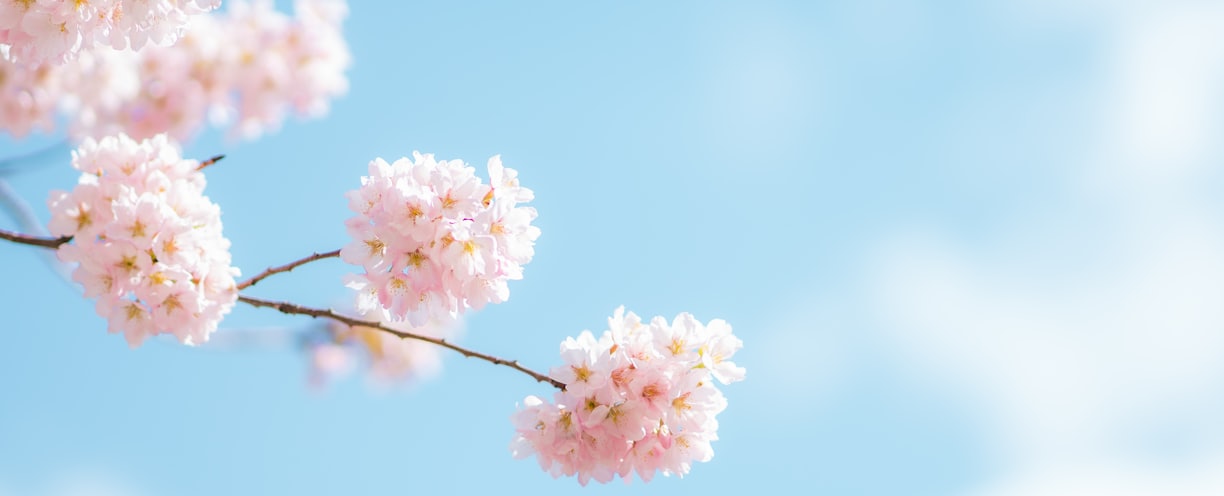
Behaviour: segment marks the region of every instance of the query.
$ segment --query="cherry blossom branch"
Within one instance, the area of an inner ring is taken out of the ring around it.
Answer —
[[[287,302],[271,301],[248,296],[240,295],[238,300],[251,306],[273,308],[283,313],[309,316],[313,318],[327,318],[351,326],[368,327],[378,329],[406,339],[413,339],[427,342],[453,350],[469,358],[476,358],[497,365],[505,366],[526,374],[539,382],[548,383],[559,389],[565,390],[565,384],[544,374],[534,371],[519,364],[517,360],[507,360],[465,348],[451,343],[443,339],[392,329],[378,322],[366,321],[350,317],[328,310],[306,307]]]
[[[31,232],[41,236],[46,234],[46,230],[41,226],[31,207],[9,185],[6,180],[0,179],[0,206],[9,213],[20,229],[27,232]],[[62,280],[71,282],[70,269],[67,263],[58,260],[55,253],[43,251],[40,255],[47,264]]]
[[[340,249],[323,253],[314,253],[311,255],[284,265],[275,267],[270,267],[259,274],[238,284],[237,289],[242,290],[254,285],[260,281],[272,275],[279,273],[288,272],[304,264],[323,259],[335,257],[339,257]]]
[[[51,238],[28,235],[4,230],[0,229],[0,239],[8,240],[15,243],[54,249],[68,242],[73,238],[69,236],[56,238]]]
[[[221,154],[200,162],[200,163],[195,170],[200,171],[209,166],[214,164],[219,161],[225,158],[225,154]]]
[[[546,375],[520,365],[517,360],[507,360],[465,348],[442,339],[393,329],[376,322],[362,320],[339,314],[333,311],[307,307],[287,302],[279,302],[240,295],[238,300],[252,306],[272,308],[286,314],[293,314],[334,320],[348,325],[375,328],[403,338],[424,341],[453,350],[469,358],[476,358],[497,365],[505,366],[526,374],[539,382],[548,383],[559,389],[565,390],[565,384]],[[313,261],[339,256],[339,249],[324,253],[315,253],[310,256],[284,265],[267,269],[254,277],[238,285],[238,289],[245,289],[265,278],[278,273],[290,271],[297,267]],[[16,243],[49,248],[55,248],[71,240],[71,237],[47,238],[32,236],[0,230],[0,239],[5,239]]]
[[[0,238],[16,243],[55,249],[71,240],[72,236],[68,236],[56,238],[49,238],[23,234],[4,230],[0,230]],[[17,157],[0,161],[0,166],[12,162],[18,162],[47,153],[47,150],[41,150],[25,156]],[[218,155],[201,162],[196,171],[201,170],[223,159],[226,155]],[[268,275],[261,275],[252,281],[248,281],[247,286]],[[49,150],[53,150],[62,144],[58,143]],[[301,263],[285,269],[280,271],[290,270]],[[334,253],[338,256],[338,250]],[[246,287],[241,285],[239,289]]]

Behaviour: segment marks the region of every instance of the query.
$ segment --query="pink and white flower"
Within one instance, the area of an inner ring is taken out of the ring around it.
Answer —
[[[234,279],[240,272],[231,266],[228,241],[222,235],[219,209],[203,195],[205,181],[196,161],[181,159],[178,148],[163,135],[139,142],[122,135],[97,140],[87,139],[73,155],[73,166],[82,172],[78,186],[70,192],[52,192],[49,202],[52,217],[48,229],[54,235],[74,238],[57,249],[60,260],[78,263],[72,278],[83,285],[86,297],[97,298],[97,312],[109,322],[108,331],[123,334],[131,346],[137,346],[150,336],[172,334],[186,345],[206,342],[223,316],[229,312],[238,297]]]
[[[60,73],[53,67],[42,65],[20,66],[5,60],[5,56],[10,52],[9,47],[0,44],[0,127],[19,138],[35,130],[48,131],[53,130],[56,106],[62,94]],[[0,20],[6,17],[2,7],[8,0],[0,0]]]
[[[348,193],[350,209],[357,215],[345,222],[352,241],[341,250],[342,260],[363,267],[364,274],[356,276],[357,283],[370,289],[394,320],[440,318],[453,319],[467,309],[479,309],[486,304],[504,302],[509,296],[508,280],[522,279],[522,266],[531,260],[539,229],[529,224],[536,217],[535,209],[518,205],[519,199],[531,199],[531,191],[517,185],[517,180],[503,180],[497,185],[484,185],[471,168],[459,160],[437,161],[432,155],[415,153],[413,159],[402,158],[390,164],[380,158],[371,161],[361,187]],[[515,178],[515,171],[502,167],[498,156],[489,161],[490,176]]]
[[[148,43],[159,45],[172,44],[180,37],[189,18],[212,10],[220,6],[220,0],[79,0],[75,1],[51,0],[0,0],[0,44],[11,45],[11,50],[7,57],[23,63],[46,63],[60,64],[75,58],[80,51],[99,46],[121,50],[129,48],[138,50]]]
[[[306,343],[311,359],[311,382],[317,386],[323,385],[327,379],[347,373],[356,363],[363,363],[371,382],[381,386],[388,386],[418,383],[437,375],[441,369],[441,348],[430,343],[412,339],[406,339],[376,328],[329,322],[322,337]],[[389,312],[380,306],[375,290],[354,280],[349,286],[356,290],[356,311],[361,318],[382,324],[393,329],[441,339],[453,339],[459,334],[461,327],[458,321],[430,319],[419,325],[392,319]]]
[[[744,370],[728,360],[743,345],[722,319],[703,324],[684,312],[670,323],[656,316],[647,326],[634,313],[625,313],[622,306],[609,321],[609,329],[598,339],[586,331],[560,345],[564,365],[553,369],[550,376],[566,384],[566,389],[555,394],[552,403],[531,395],[511,418],[517,432],[509,448],[517,459],[535,455],[541,467],[555,477],[575,475],[583,486],[589,481],[608,482],[618,475],[627,482],[633,473],[646,482],[656,473],[686,475],[695,461],[708,461],[714,456],[710,443],[718,439],[716,415],[726,408],[726,399],[712,381],[725,384],[744,379]]]
[[[250,138],[279,127],[290,113],[315,118],[328,112],[329,102],[347,91],[346,70],[352,61],[340,27],[348,9],[344,0],[297,0],[294,17],[274,10],[271,2],[234,0],[223,14],[181,17],[182,26],[173,30],[147,28],[148,40],[178,38],[175,44],[154,43],[141,49],[113,49],[106,46],[83,49],[65,64],[12,56],[19,46],[8,47],[0,34],[0,128],[20,137],[35,129],[51,131],[57,107],[66,113],[70,136],[79,139],[123,133],[138,140],[165,133],[180,141],[189,138],[208,122],[233,125],[232,133]],[[142,0],[138,10],[148,19],[170,16],[154,2]],[[0,0],[0,33],[6,28],[5,9],[21,9],[9,0]],[[135,22],[132,9],[126,9],[120,17],[124,23]],[[109,13],[98,0],[92,0],[85,5]],[[35,45],[50,51],[49,41]],[[139,25],[156,26],[151,20]],[[216,0],[195,0],[211,4]]]

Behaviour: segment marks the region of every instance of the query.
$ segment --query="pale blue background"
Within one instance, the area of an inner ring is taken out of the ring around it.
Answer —
[[[926,375],[920,346],[896,323],[908,319],[877,298],[880,264],[907,233],[949,240],[953,259],[982,260],[979,250],[1009,245],[1054,288],[1077,278],[1075,268],[1104,255],[1075,234],[1110,221],[1111,208],[1079,205],[1081,162],[1108,122],[1116,24],[1102,11],[1018,2],[687,2],[356,2],[345,25],[355,62],[349,74],[351,89],[323,120],[289,121],[281,131],[252,142],[232,142],[213,129],[185,148],[190,157],[229,156],[208,171],[208,195],[221,206],[235,261],[245,274],[344,244],[345,192],[357,186],[369,160],[429,152],[477,165],[496,153],[535,191],[542,235],[524,280],[511,284],[511,300],[470,316],[463,344],[544,370],[556,363],[558,342],[584,329],[600,330],[618,304],[647,316],[691,312],[702,319],[725,318],[746,344],[736,361],[748,369],[748,380],[723,388],[728,400],[712,462],[695,466],[688,477],[587,487],[589,493],[961,494],[982,491],[1026,468],[1005,440],[1015,427],[948,376]],[[530,461],[514,461],[507,450],[516,401],[552,391],[515,372],[448,354],[440,378],[407,391],[378,392],[354,377],[317,394],[305,387],[305,360],[294,348],[191,349],[160,340],[133,351],[66,285],[51,276],[33,248],[0,244],[0,308],[5,316],[0,351],[0,494],[72,494],[74,484],[117,494],[175,495],[262,494],[569,494],[579,489],[574,479],[553,480]],[[332,259],[264,282],[250,294],[323,306],[345,301],[344,264]],[[55,164],[4,176],[46,219],[45,192],[74,183],[66,151]],[[1200,428],[1135,451],[1144,463],[1177,465],[1218,450],[1188,442],[1222,429],[1210,418]],[[308,320],[240,306],[224,323],[227,327],[309,326]],[[1218,216],[1220,178],[1210,157],[1194,178],[1207,199],[1191,208]],[[0,147],[9,156],[55,140],[44,135]],[[1192,395],[1220,395],[1219,382],[1207,382]],[[1010,235],[1013,224],[1057,228]],[[1213,123],[1221,106],[1201,101]],[[950,377],[976,375],[963,367]]]

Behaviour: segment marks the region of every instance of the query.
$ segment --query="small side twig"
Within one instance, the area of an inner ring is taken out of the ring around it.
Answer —
[[[55,238],[33,236],[4,230],[0,230],[0,239],[8,240],[15,243],[54,249],[72,240],[70,236]]]
[[[47,233],[45,228],[41,226],[33,210],[4,179],[0,179],[0,204],[3,208],[17,224],[19,229],[40,236],[45,236]],[[40,256],[52,271],[56,273],[63,280],[71,283],[71,269],[68,264],[59,260],[53,252],[43,251]]]
[[[257,307],[273,308],[283,313],[309,316],[313,318],[327,318],[350,326],[371,327],[403,338],[424,341],[456,351],[466,357],[480,359],[496,365],[505,366],[526,374],[539,382],[550,384],[559,389],[564,390],[565,384],[544,374],[532,370],[521,365],[515,360],[507,360],[458,346],[443,339],[396,330],[377,322],[361,320],[343,315],[330,310],[311,308],[291,303],[261,299],[248,296],[240,295],[237,300],[252,306]]]
[[[196,169],[198,171],[202,170],[207,167],[225,158],[225,154],[221,154],[200,162]]]
[[[242,290],[254,285],[260,281],[274,274],[290,271],[299,266],[315,261],[339,256],[341,250],[335,250],[330,252],[320,253],[314,253],[311,255],[284,265],[269,268],[258,274],[238,284],[237,289]]]

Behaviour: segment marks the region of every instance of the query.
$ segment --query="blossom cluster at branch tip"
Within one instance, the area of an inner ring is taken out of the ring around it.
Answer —
[[[139,50],[147,44],[166,45],[177,41],[190,17],[218,8],[222,0],[0,0],[0,43],[12,47],[6,57],[22,63],[61,63],[75,58],[80,51],[99,46],[122,50],[129,48]]]
[[[388,310],[392,318],[420,324],[429,318],[454,318],[467,309],[479,309],[488,303],[500,303],[509,297],[508,281],[522,278],[523,265],[532,259],[539,229],[531,225],[536,216],[535,209],[517,205],[534,199],[532,191],[519,185],[516,170],[503,167],[497,155],[487,162],[490,184],[483,184],[472,168],[458,160],[438,161],[432,155],[415,153],[413,159],[402,158],[390,164],[380,158],[371,161],[361,187],[348,193],[349,207],[356,215],[345,222],[352,241],[340,251],[343,261],[364,267],[364,273],[349,277],[349,285],[355,289],[373,291],[382,307]]]
[[[625,313],[622,306],[609,320],[609,329],[598,338],[588,331],[561,343],[562,366],[551,369],[550,376],[566,384],[565,390],[555,393],[553,403],[530,395],[512,418],[516,434],[510,446],[513,456],[520,459],[535,455],[541,467],[555,477],[576,475],[583,486],[592,479],[606,483],[618,475],[628,483],[633,473],[646,482],[656,473],[686,475],[694,461],[708,461],[714,456],[710,443],[718,438],[716,416],[728,403],[713,381],[726,384],[744,379],[745,370],[729,360],[743,345],[726,322],[718,319],[703,324],[686,312],[669,322],[659,316],[644,324],[634,313]]]
[[[97,298],[96,312],[108,320],[108,332],[122,333],[133,348],[155,334],[172,334],[185,344],[203,344],[235,303],[237,296],[235,280],[240,271],[232,267],[228,240],[223,237],[219,208],[203,195],[205,180],[197,161],[183,159],[176,145],[162,135],[138,142],[120,134],[99,140],[87,139],[73,155],[73,166],[83,174],[72,192],[52,191],[48,202],[52,215],[48,231],[57,236],[72,236],[72,241],[57,248],[60,260],[79,264],[71,277],[83,286],[86,298]]]
[[[290,110],[302,116],[317,117],[328,112],[330,101],[348,91],[345,71],[352,61],[340,25],[348,13],[345,0],[296,0],[294,17],[276,11],[269,0],[233,0],[224,13],[191,17],[179,42],[166,46],[147,46],[140,50],[115,50],[103,47],[82,51],[74,61],[58,66],[0,59],[0,128],[20,138],[34,129],[52,130],[56,109],[66,114],[70,135],[77,139],[123,133],[140,140],[163,132],[180,141],[189,138],[207,122],[218,125],[233,123],[232,133],[249,138],[280,127]],[[13,48],[0,45],[0,55],[12,53]]]
[[[359,362],[364,364],[370,381],[379,386],[394,386],[421,382],[437,375],[441,369],[441,348],[423,341],[403,338],[376,328],[361,326],[353,326],[329,320],[321,334],[310,336],[306,343],[307,352],[310,362],[310,384],[320,388],[331,378],[343,375]],[[372,288],[357,290],[355,308],[360,318],[379,323],[392,329],[435,338],[452,339],[459,333],[460,326],[458,321],[436,318],[428,319],[423,325],[413,326],[403,321],[394,321],[387,310],[381,307]]]

